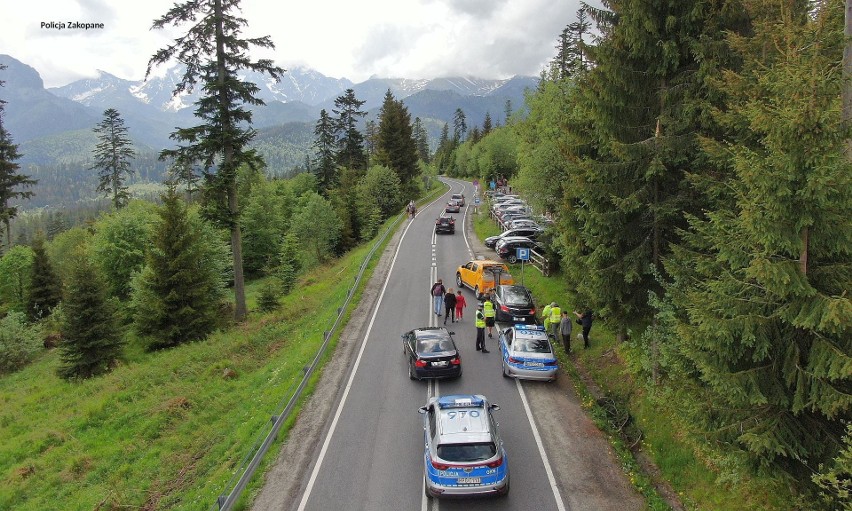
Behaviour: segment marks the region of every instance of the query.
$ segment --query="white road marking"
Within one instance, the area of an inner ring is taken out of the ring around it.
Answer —
[[[332,437],[334,433],[347,398],[351,388],[367,344],[368,339],[386,290],[403,241],[412,223],[409,222],[401,237],[389,269],[375,308],[369,324],[363,341],[340,402],[338,406],[329,430],[323,442],[322,447],[302,498],[297,511],[304,511],[326,454]]]
[[[516,379],[515,382],[531,427],[536,444],[543,462],[544,467],[556,501],[558,511],[565,511],[565,507],[546,453],[539,433],[537,427],[533,418],[532,413],[520,380]]]

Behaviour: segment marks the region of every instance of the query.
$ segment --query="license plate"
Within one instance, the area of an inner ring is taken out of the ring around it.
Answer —
[[[544,365],[544,363],[540,362],[525,362],[525,365],[531,367],[543,367]]]
[[[517,317],[513,316],[512,319],[516,322],[520,321],[521,322],[525,321],[525,319],[521,317]]]
[[[447,366],[448,362],[446,361],[438,361],[430,363],[435,367],[443,367]]]
[[[461,477],[457,479],[458,484],[480,484],[481,482],[481,478],[477,477]]]

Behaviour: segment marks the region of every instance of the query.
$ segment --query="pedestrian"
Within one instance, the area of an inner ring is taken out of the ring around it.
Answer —
[[[553,303],[552,303],[545,306],[542,311],[542,318],[544,327],[546,332],[550,332],[550,322],[551,314],[550,314]]]
[[[463,316],[463,310],[466,306],[466,301],[461,289],[458,289],[456,297],[456,301],[455,316],[456,320],[460,322]]]
[[[561,308],[554,301],[551,305],[550,316],[550,326],[552,331],[548,331],[549,336],[552,336],[554,340],[558,340],[559,336],[558,332],[560,327],[561,319]]]
[[[562,343],[566,353],[571,353],[570,343],[571,339],[572,329],[572,322],[569,316],[567,311],[562,311],[558,331],[561,338]]]
[[[451,323],[455,323],[455,318],[456,296],[452,288],[447,290],[447,291],[444,297],[445,315],[444,320],[444,324],[446,324],[447,318],[452,318]]]
[[[493,339],[493,328],[495,324],[496,312],[493,302],[490,297],[484,301],[483,306],[484,310],[483,311],[486,324],[488,331],[488,337]]]
[[[576,311],[573,311],[577,318],[577,323],[582,326],[582,334],[584,342],[584,348],[590,348],[589,333],[592,326],[593,318],[593,314],[591,310],[587,309],[581,314]]]
[[[436,316],[441,316],[441,312],[443,305],[443,301],[446,290],[442,283],[442,279],[438,279],[433,285],[430,292],[433,300],[433,308]]]
[[[484,307],[481,302],[478,306],[475,316],[476,336],[476,350],[485,353],[489,353],[485,346],[485,338],[484,334],[486,325],[485,317],[483,311]]]

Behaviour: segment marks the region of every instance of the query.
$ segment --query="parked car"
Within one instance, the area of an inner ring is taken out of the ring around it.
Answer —
[[[518,261],[516,248],[527,248],[540,251],[544,248],[538,243],[536,241],[526,237],[509,237],[502,240],[495,245],[495,250],[500,257],[510,263],[515,263]]]
[[[459,288],[465,286],[473,290],[478,299],[482,294],[486,294],[497,285],[502,284],[514,284],[513,278],[509,272],[508,267],[503,263],[491,260],[474,260],[466,263],[458,268],[456,274],[456,283]]]
[[[452,199],[447,203],[445,210],[446,213],[459,213],[460,211],[460,206],[459,204],[456,200]]]
[[[501,330],[499,337],[501,356],[502,373],[504,377],[514,377],[520,379],[551,381],[556,380],[559,369],[558,363],[548,336],[542,325],[519,325]]]
[[[519,285],[501,285],[496,286],[492,296],[496,314],[496,322],[533,324],[537,323],[536,310],[531,293],[526,287]]]
[[[457,193],[459,194],[454,194],[451,196],[451,200],[455,200],[459,205],[460,207],[464,207],[465,205],[465,197],[463,194]]]
[[[436,219],[435,233],[445,233],[454,234],[455,230],[455,220],[451,217],[440,217]]]
[[[452,336],[455,332],[449,332],[445,327],[428,327],[411,330],[402,335],[403,345],[403,352],[406,356],[409,378],[419,380],[423,378],[456,378],[462,376],[462,370],[460,354]]]
[[[533,219],[523,217],[519,217],[512,220],[508,220],[506,223],[506,228],[510,230],[514,229],[535,228],[540,230],[544,230],[544,227],[543,227]]]
[[[426,405],[419,408],[419,413],[423,414],[424,448],[422,458],[424,466],[425,493],[427,497],[449,497],[503,495],[509,492],[509,475],[508,458],[498,432],[497,422],[491,414],[501,408],[495,404],[490,404],[483,395],[446,395],[431,397]]]
[[[527,237],[534,240],[542,231],[541,229],[533,227],[528,228],[509,229],[499,235],[486,238],[484,242],[485,246],[489,248],[494,248],[498,241],[507,237],[513,237],[518,236]]]
[[[494,213],[498,213],[511,207],[518,206],[526,206],[525,202],[519,199],[514,199],[507,201],[501,202],[492,206],[492,210]]]
[[[512,214],[516,214],[520,215],[529,216],[531,213],[530,209],[525,205],[523,206],[513,206],[503,209],[496,212],[497,216],[502,220],[506,215]]]

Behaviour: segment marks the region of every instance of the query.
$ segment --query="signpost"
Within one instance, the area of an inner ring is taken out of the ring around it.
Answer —
[[[522,248],[520,247],[516,249],[516,253],[517,259],[521,261],[521,267],[522,271],[521,276],[521,284],[524,285],[524,262],[530,259],[530,248]]]
[[[474,199],[475,214],[479,213],[478,212],[478,208],[480,204],[480,198],[477,194]]]

